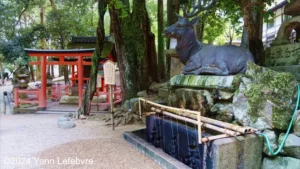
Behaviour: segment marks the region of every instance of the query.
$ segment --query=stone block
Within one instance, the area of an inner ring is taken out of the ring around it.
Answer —
[[[293,44],[289,44],[277,46],[274,46],[270,48],[267,48],[265,52],[265,65],[268,66],[284,66],[297,65],[299,62],[300,54],[299,56],[300,43],[295,43]]]
[[[299,169],[300,167],[300,159],[298,159],[290,157],[284,157],[278,156],[274,158],[264,158],[263,162],[262,169]]]
[[[289,134],[284,145],[282,153],[283,154],[294,157],[300,159],[300,137],[299,137],[294,134]],[[281,143],[285,135],[285,133],[281,133],[278,140],[278,143]]]
[[[299,110],[293,124],[293,128],[294,134],[300,137],[300,115]]]
[[[199,75],[176,75],[170,79],[170,85],[173,87],[182,87],[200,89],[221,89],[229,91],[235,91],[238,87],[240,82],[241,76],[242,75],[228,76],[219,76]]]
[[[207,167],[213,169],[250,169],[258,169],[261,167],[262,155],[263,141],[260,137],[253,135],[247,135],[245,136],[239,136],[236,138],[226,138],[213,141],[210,154],[210,162],[213,166]]]

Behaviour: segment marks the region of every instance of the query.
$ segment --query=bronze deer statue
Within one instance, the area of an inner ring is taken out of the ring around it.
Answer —
[[[200,43],[196,38],[194,27],[197,23],[199,19],[198,16],[190,21],[187,17],[182,17],[178,15],[179,19],[176,23],[170,26],[164,30],[164,34],[168,37],[177,39],[177,43],[176,50],[179,56],[180,61],[185,65],[183,72],[183,74],[189,74],[202,75],[206,74],[215,75],[232,75],[240,73],[245,73],[247,66],[247,62],[254,62],[253,57],[249,50],[236,46],[231,45],[217,46]],[[186,14],[186,10],[183,9],[185,16],[196,16],[194,15],[200,11],[193,10],[194,13]],[[202,10],[212,5],[215,1],[212,0],[206,7],[201,6]],[[197,9],[201,9],[198,6]]]

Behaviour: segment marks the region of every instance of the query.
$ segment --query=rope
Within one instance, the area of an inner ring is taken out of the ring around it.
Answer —
[[[266,135],[266,134],[260,132],[256,132],[255,134],[263,136],[266,141],[267,145],[267,147],[271,155],[275,156],[280,152],[281,152],[282,149],[289,134],[291,128],[293,124],[294,119],[297,113],[296,114],[299,105],[300,91],[300,86],[298,83],[297,88],[298,86],[298,91],[297,100],[293,115],[288,127],[287,131],[284,137],[284,138],[280,144],[280,146],[278,148],[274,153],[274,151],[271,147],[269,139]]]

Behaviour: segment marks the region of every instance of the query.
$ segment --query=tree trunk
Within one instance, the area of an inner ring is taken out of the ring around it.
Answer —
[[[92,64],[91,69],[90,80],[88,85],[84,93],[82,101],[82,106],[79,108],[78,113],[79,114],[89,115],[90,113],[91,104],[90,104],[93,98],[94,94],[96,90],[97,82],[97,77],[99,60],[104,44],[105,33],[104,28],[104,15],[106,11],[107,7],[107,1],[105,0],[98,0],[98,10],[99,16],[98,25],[96,31],[97,38],[95,50],[92,57]]]
[[[4,71],[3,73],[2,61],[0,64],[0,69],[1,75],[0,73],[1,77],[1,85],[4,85]]]
[[[132,13],[129,12],[126,7],[126,3],[124,3],[120,0],[114,0],[110,6],[110,13],[112,21],[112,29],[114,32],[116,51],[118,57],[117,60],[119,65],[120,71],[122,90],[124,99],[129,99],[136,96],[137,92],[139,91],[148,89],[151,81],[157,81],[157,62],[155,50],[154,36],[150,28],[150,23],[145,4],[145,0],[133,1],[132,9]],[[116,2],[118,5],[123,4],[122,9],[116,7]],[[126,9],[126,14],[123,13]]]
[[[244,25],[242,33],[241,45],[240,46],[246,49],[249,49],[249,43],[247,31],[245,27]]]
[[[163,80],[165,77],[165,63],[164,46],[163,28],[164,24],[163,17],[163,8],[164,10],[163,0],[157,0],[157,6],[158,12],[157,10],[158,26],[158,67],[160,71],[159,72],[159,80]]]
[[[30,73],[32,83],[33,82],[35,82],[35,78],[34,75],[35,77],[34,72],[33,65],[29,65]]]
[[[205,21],[205,17],[203,13],[199,15],[200,19],[199,22],[196,26],[196,35],[198,40],[202,42],[203,42],[204,38],[204,33]]]
[[[176,15],[176,13],[179,13],[180,3],[179,5],[179,0],[167,0],[167,26],[169,26],[177,22],[178,18]],[[167,57],[166,60],[166,78],[170,79],[169,75],[170,77],[171,58],[169,57]],[[170,40],[168,37],[166,48],[169,49],[170,49]]]
[[[40,23],[43,27],[44,23],[45,25],[44,20],[45,22],[44,17],[44,11],[45,13],[44,8],[44,6],[41,6],[40,9],[40,21],[41,21]],[[36,80],[40,80],[41,78],[41,66],[37,65],[36,68]],[[46,47],[46,43],[45,38],[42,38],[41,41],[41,49],[45,49]],[[41,61],[40,57],[37,57],[37,61],[39,62]]]
[[[241,0],[240,4],[243,14],[244,24],[247,31],[249,42],[249,49],[253,55],[254,57],[255,63],[262,65],[264,64],[263,43],[261,39],[262,27],[262,12],[254,12],[253,8],[255,4],[257,6],[261,6],[263,5],[263,1],[259,0],[245,1],[247,0]]]

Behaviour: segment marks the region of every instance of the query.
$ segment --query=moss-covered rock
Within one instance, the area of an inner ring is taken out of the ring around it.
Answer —
[[[296,78],[292,74],[288,73],[282,73],[276,72],[266,68],[261,67],[249,62],[246,73],[246,78],[242,78],[240,86],[233,99],[234,111],[235,118],[237,122],[245,126],[251,126],[259,129],[274,128],[283,130],[287,129],[294,108],[297,91],[296,87],[297,83]]]
[[[139,108],[138,105],[138,103],[139,99],[137,98],[134,98],[127,100],[122,104],[121,109],[122,111],[127,112],[137,112]]]
[[[216,89],[217,90],[213,90],[212,93],[214,98],[218,100],[222,100],[231,101],[233,97],[234,93],[233,92],[229,92]]]
[[[267,136],[270,142],[270,145],[273,151],[277,150],[278,146],[278,141],[277,143],[278,138],[275,132],[271,130],[265,130],[263,133]],[[269,150],[267,146],[266,140],[264,143],[263,151],[266,155],[271,156],[272,156],[272,155]]]
[[[184,88],[178,88],[180,89],[176,89],[172,92],[171,93],[168,98],[168,105],[175,107],[188,109],[197,111],[201,111],[202,115],[206,116],[207,111],[208,113],[210,109],[213,105],[213,100],[212,96],[210,92],[206,90],[199,90]]]
[[[227,104],[225,103],[221,104],[223,103],[218,103],[214,105],[213,106],[210,110],[210,111],[214,116],[215,119],[226,122],[232,122],[233,120],[233,109],[232,104],[227,103]]]
[[[289,134],[284,145],[282,153],[286,155],[294,157],[300,159],[300,137],[299,137],[294,134]],[[278,140],[278,143],[281,143],[285,135],[285,133],[281,133]]]
[[[229,76],[218,76],[200,75],[176,75],[170,79],[170,85],[173,87],[183,87],[187,88],[206,89],[221,89],[229,91],[235,91],[239,85],[240,79],[241,79],[241,75]]]

